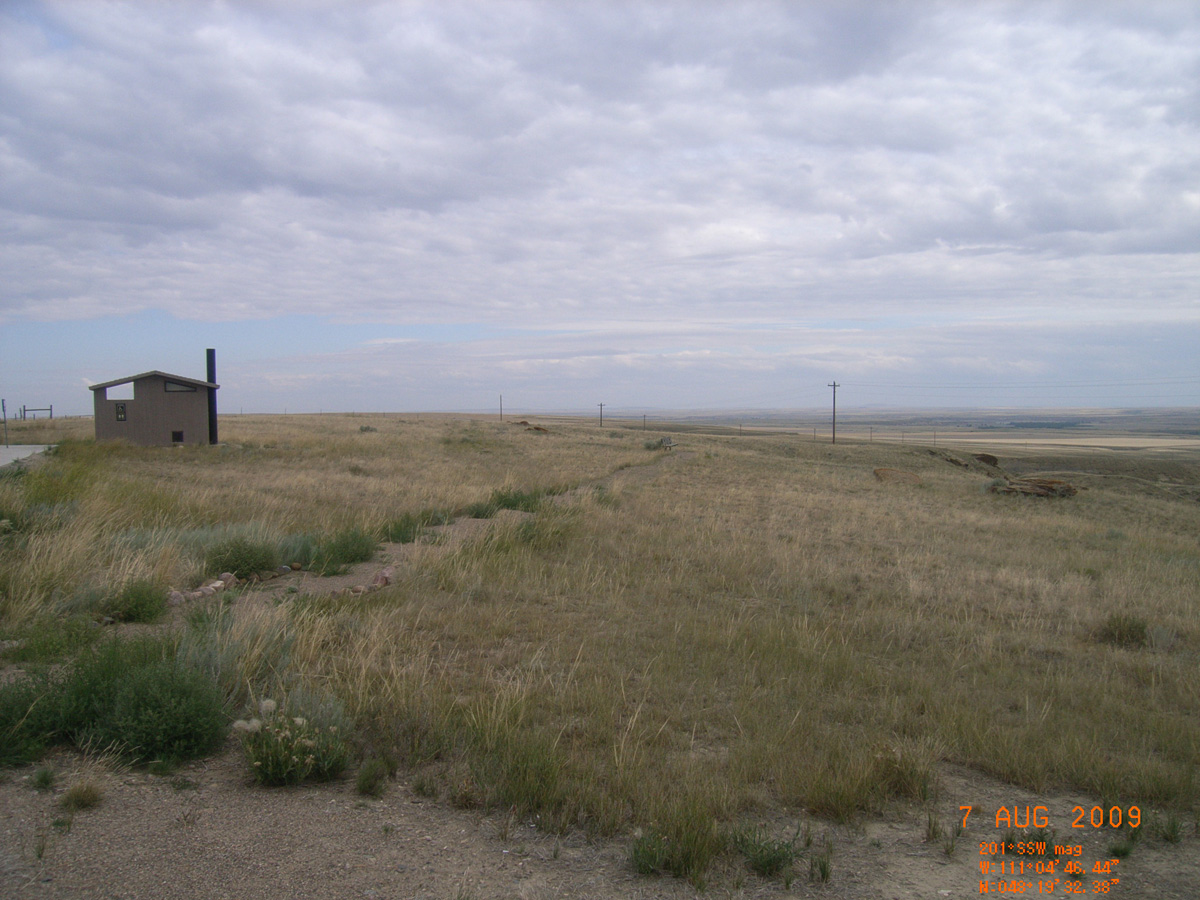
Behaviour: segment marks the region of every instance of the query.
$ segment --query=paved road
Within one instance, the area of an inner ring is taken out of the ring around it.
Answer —
[[[47,449],[51,445],[13,445],[9,447],[0,446],[0,466],[6,465],[15,461],[41,452]]]

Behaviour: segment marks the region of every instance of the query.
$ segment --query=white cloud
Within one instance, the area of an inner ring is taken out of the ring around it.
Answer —
[[[573,372],[722,353],[728,330],[743,337],[766,324],[844,342],[846,335],[820,321],[897,321],[870,355],[841,343],[823,359],[830,365],[895,366],[941,350],[905,346],[904,325],[931,319],[968,328],[1047,317],[1065,327],[1128,322],[1196,324],[1195,284],[1200,280],[1200,16],[1185,4],[1112,5],[650,4],[546,4],[35,4],[0,7],[0,322],[68,322],[147,311],[203,321],[245,323],[299,315],[389,328],[420,323],[471,323],[529,331],[570,331],[582,345],[578,356],[556,358]],[[467,379],[477,361],[441,346],[426,362]],[[768,354],[747,366],[784,365]]]

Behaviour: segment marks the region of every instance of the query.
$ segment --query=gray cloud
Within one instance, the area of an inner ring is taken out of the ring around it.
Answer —
[[[1142,322],[1197,322],[1200,223],[1200,15],[1191,4],[1032,4],[548,3],[12,4],[0,8],[0,322],[65,321],[159,310],[178,317],[235,322],[301,315],[375,324],[476,323],[586,335],[573,348],[578,360],[613,359],[597,339],[619,352],[633,322],[676,336],[680,322],[721,321],[738,334],[760,327],[801,329],[812,346],[851,339],[835,328],[814,339],[810,322],[935,315],[947,326],[979,327],[997,317],[1074,324],[1123,321],[1133,307]],[[722,365],[720,329],[694,344],[660,342],[661,359]],[[948,351],[935,344],[890,350],[884,341],[868,359],[847,350],[827,362],[864,366]],[[736,350],[748,369],[782,363],[749,343]],[[528,344],[529,366],[557,376],[536,344]]]

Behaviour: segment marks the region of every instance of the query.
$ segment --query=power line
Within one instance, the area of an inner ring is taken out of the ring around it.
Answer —
[[[987,381],[985,382],[939,383],[861,382],[845,383],[845,386],[860,387],[879,387],[930,390],[976,390],[993,388],[1014,389],[1029,389],[1046,390],[1047,382],[1009,382]],[[1129,386],[1168,386],[1192,384],[1200,384],[1200,378],[1189,376],[1180,376],[1158,379],[1132,379],[1115,382],[1055,382],[1053,386],[1059,388],[1124,387]]]

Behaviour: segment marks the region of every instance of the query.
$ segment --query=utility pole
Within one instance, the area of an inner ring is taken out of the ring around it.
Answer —
[[[3,420],[5,441],[5,447],[9,447],[8,438],[6,406],[6,400],[0,400],[0,412],[3,416]]]
[[[503,423],[503,397],[501,393],[499,396],[500,420]]]
[[[836,445],[836,392],[838,385],[836,381],[826,386],[830,386],[833,390],[832,428],[832,443]]]
[[[604,403],[600,403],[598,404],[600,411],[600,427],[603,427],[603,413]]]

